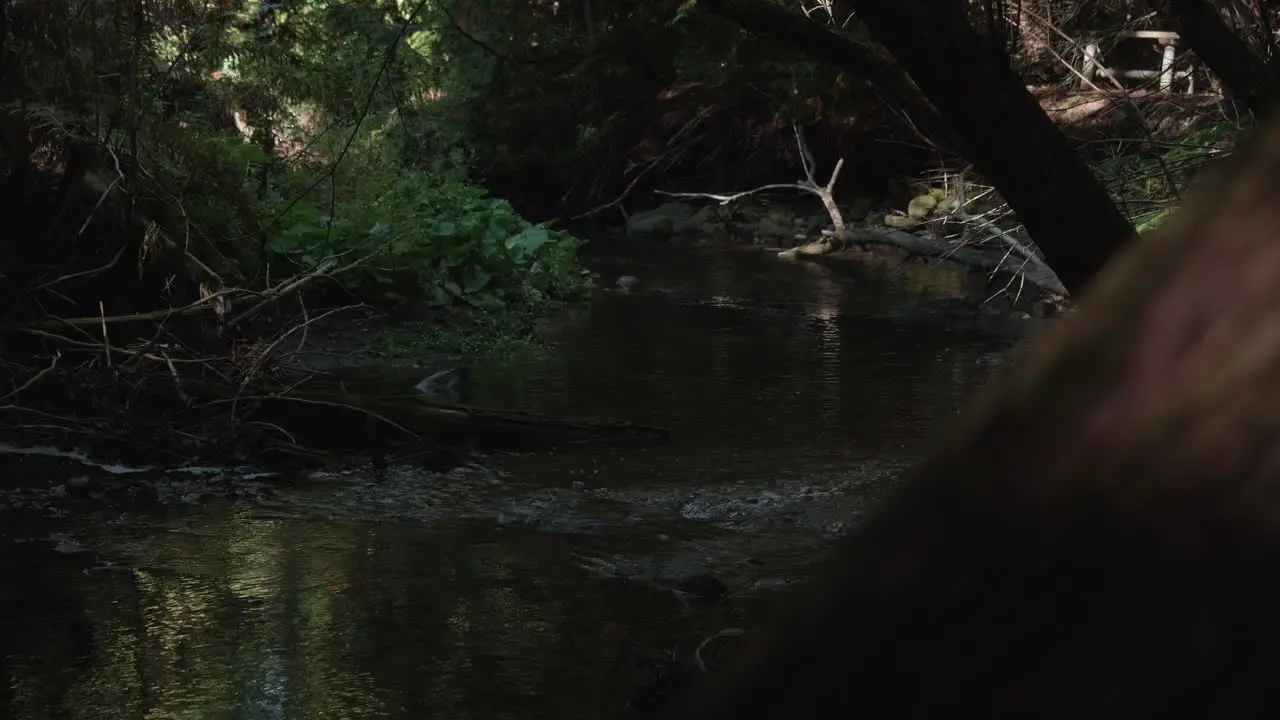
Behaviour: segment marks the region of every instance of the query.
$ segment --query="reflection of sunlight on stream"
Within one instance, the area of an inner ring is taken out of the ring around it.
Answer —
[[[58,577],[71,609],[31,606],[16,615],[18,626],[64,628],[86,623],[93,648],[79,661],[70,639],[2,633],[14,717],[265,719],[328,717],[600,718],[622,707],[614,664],[631,667],[634,653],[662,654],[674,644],[728,626],[752,626],[768,593],[802,575],[826,542],[852,525],[916,454],[933,421],[954,415],[962,400],[997,367],[1015,336],[953,330],[947,318],[922,327],[904,307],[920,299],[899,277],[780,261],[761,252],[661,253],[597,258],[602,275],[635,274],[642,282],[631,296],[603,293],[563,335],[561,349],[543,358],[499,360],[472,368],[476,402],[569,416],[608,417],[669,427],[671,444],[642,450],[616,448],[488,457],[441,475],[403,466],[377,478],[345,470],[288,481],[224,480],[220,496],[177,472],[156,479],[164,506],[150,515],[127,507],[94,508],[93,515],[62,510],[15,525],[14,512],[73,500],[56,481],[0,496],[0,518],[10,537],[59,537],[64,548],[88,548],[85,567]],[[689,615],[666,588],[686,573],[710,569],[730,587],[735,605],[707,618]]]

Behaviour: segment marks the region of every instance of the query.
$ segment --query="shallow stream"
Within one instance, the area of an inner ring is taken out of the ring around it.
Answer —
[[[0,455],[0,716],[18,718],[592,718],[621,716],[635,684],[636,659],[684,650],[719,629],[758,626],[775,592],[801,576],[829,541],[843,533],[920,452],[930,428],[956,414],[965,399],[1000,366],[1029,324],[948,312],[944,298],[963,284],[946,271],[843,269],[808,263],[787,264],[756,250],[679,252],[659,248],[590,258],[603,277],[631,274],[641,279],[631,294],[607,292],[558,330],[553,351],[535,357],[474,365],[466,401],[569,416],[602,417],[668,427],[674,441],[659,448],[481,456],[446,474],[400,467],[379,480],[361,471],[276,479],[242,469],[142,470],[151,482],[139,492],[132,469],[86,465],[74,456]],[[679,577],[709,571],[728,585],[731,600],[708,614],[691,611],[668,589]]]

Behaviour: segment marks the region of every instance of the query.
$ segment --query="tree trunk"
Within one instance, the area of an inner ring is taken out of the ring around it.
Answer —
[[[967,156],[1008,202],[1068,289],[1078,293],[1133,233],[1132,226],[1115,205],[1104,188],[1005,61],[999,60],[966,17],[967,3],[956,0],[847,0],[846,4],[895,57],[959,137]]]
[[[1230,29],[1217,9],[1205,0],[1170,0],[1169,5],[1178,24],[1179,37],[1205,64],[1219,79],[1229,94],[1240,101],[1259,118],[1266,116],[1280,95],[1280,83],[1271,67],[1251,50],[1245,42]]]
[[[797,597],[783,621],[751,642],[744,653],[688,704],[682,717],[704,719],[943,717],[1270,717],[1280,712],[1275,680],[1280,667],[1280,262],[1280,129],[1278,125],[1238,153],[1230,174],[1205,185],[1171,225],[1123,252],[1085,296],[1078,312],[1047,332],[1007,375],[987,388],[960,423],[847,541],[821,579]]]
[[[813,57],[830,63],[863,80],[898,103],[917,131],[942,146],[953,146],[957,144],[945,122],[899,65],[881,49],[807,18],[791,9],[766,0],[700,0],[698,7],[712,12],[737,24],[748,31],[771,37]]]

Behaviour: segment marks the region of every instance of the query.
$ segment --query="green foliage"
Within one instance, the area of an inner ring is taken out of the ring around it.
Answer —
[[[323,270],[366,299],[387,302],[427,299],[430,303],[496,309],[582,295],[590,280],[575,262],[579,240],[546,224],[529,224],[506,202],[467,182],[468,150],[445,120],[466,94],[450,99],[450,76],[481,85],[492,75],[494,61],[473,61],[461,73],[440,33],[447,15],[417,16],[426,3],[311,0],[246,0],[213,12],[206,5],[132,0],[110,4],[113,23],[86,17],[65,26],[61,13],[27,6],[15,22],[35,37],[18,46],[26,76],[49,90],[49,119],[41,126],[98,127],[102,134],[92,138],[115,163],[99,169],[105,177],[131,181],[126,191],[146,201],[146,213],[172,245],[183,247],[222,281],[279,280],[284,273]],[[60,129],[46,134],[67,147],[81,140]],[[119,159],[142,166],[142,173],[120,173]],[[55,53],[72,37],[85,52]],[[55,146],[41,153],[56,160],[63,149]]]
[[[1152,232],[1171,216],[1178,198],[1193,184],[1210,161],[1227,151],[1236,138],[1251,129],[1251,123],[1223,121],[1193,128],[1161,153],[1123,154],[1095,166],[1095,170],[1128,215],[1139,233]]]
[[[296,188],[273,192],[264,204],[266,211],[280,215],[267,234],[267,249],[303,269],[336,269],[357,262],[342,274],[343,283],[371,299],[394,301],[424,297],[437,306],[461,302],[478,308],[495,309],[515,303],[535,303],[548,298],[576,298],[590,288],[590,278],[575,262],[580,241],[566,232],[525,221],[503,200],[486,197],[485,190],[461,183],[436,181],[424,171],[392,166],[361,174],[360,178],[347,177],[346,200],[332,203],[332,211],[312,197],[294,203]],[[301,172],[286,182],[287,186],[310,179]]]

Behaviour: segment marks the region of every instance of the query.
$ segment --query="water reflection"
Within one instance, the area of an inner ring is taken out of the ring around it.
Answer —
[[[0,560],[0,716],[19,718],[594,718],[618,716],[630,691],[635,658],[685,646],[728,626],[751,626],[762,611],[762,589],[782,585],[816,556],[821,542],[858,517],[870,495],[918,453],[930,425],[954,413],[997,366],[1013,339],[945,319],[926,323],[901,309],[918,299],[893,273],[840,274],[808,263],[786,264],[761,253],[653,254],[595,258],[602,274],[634,274],[642,281],[631,295],[602,294],[580,322],[564,328],[560,350],[542,359],[479,365],[471,371],[476,402],[568,415],[610,417],[670,427],[675,441],[660,448],[493,457],[444,476],[404,469],[380,479],[339,474],[279,485],[266,498],[256,489],[199,505],[167,506],[149,514],[115,508],[106,523],[92,496],[41,515],[30,491],[0,500],[0,532],[9,544]],[[681,574],[709,569],[728,584],[736,602],[710,616],[693,616],[666,590]],[[49,542],[15,543],[34,535],[89,552],[55,556]],[[66,477],[28,478],[50,498]]]
[[[995,369],[991,359],[1008,349],[1010,338],[937,322],[926,327],[894,313],[916,299],[887,277],[870,272],[840,276],[814,263],[783,263],[760,251],[729,255],[711,253],[682,264],[652,257],[600,258],[602,273],[628,272],[642,278],[635,295],[601,295],[583,323],[564,332],[565,351],[540,364],[497,364],[472,371],[477,401],[518,403],[525,409],[561,414],[616,417],[669,427],[676,441],[668,448],[645,453],[642,463],[627,455],[601,469],[612,483],[698,483],[756,476],[780,467],[837,467],[866,458],[915,456],[934,419],[956,414],[964,399]],[[532,458],[537,474],[554,475],[555,459]],[[969,369],[958,379],[956,366]]]
[[[9,697],[6,718],[142,718],[602,717],[621,707],[609,686],[624,638],[656,646],[682,630],[675,599],[654,589],[586,576],[567,561],[581,545],[569,536],[498,529],[489,524],[457,524],[428,533],[402,526],[260,520],[251,507],[222,507],[135,526],[137,556],[124,551],[125,569],[88,569],[62,577],[64,594],[78,598],[78,613],[89,618],[92,660],[61,674],[50,667],[50,657],[66,653],[40,644],[17,645],[10,634],[2,640]],[[29,617],[39,608],[9,608]]]

